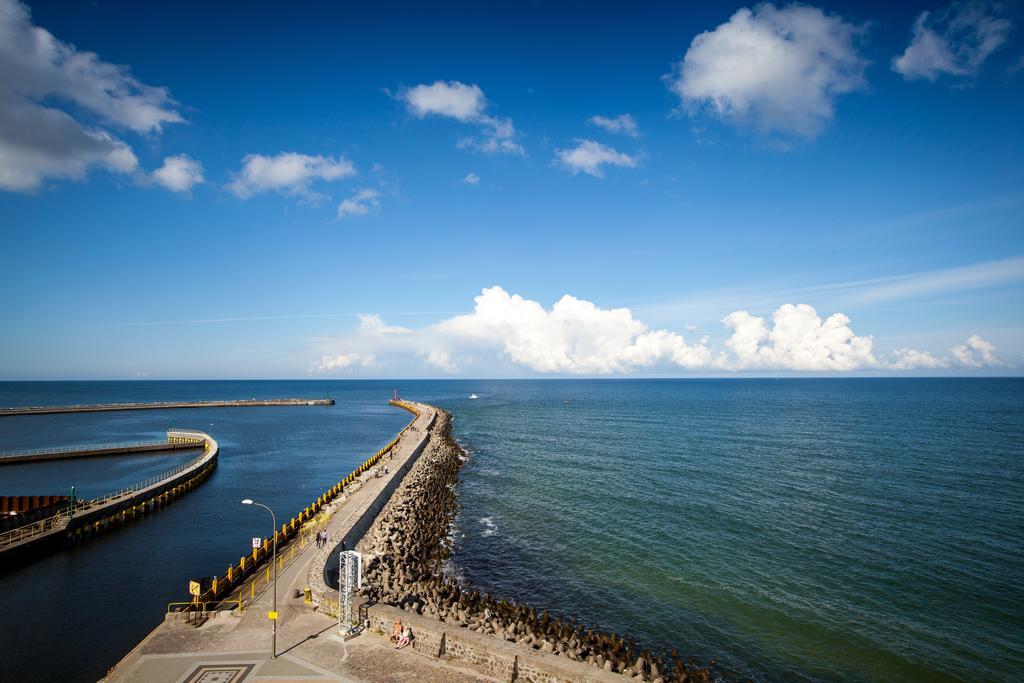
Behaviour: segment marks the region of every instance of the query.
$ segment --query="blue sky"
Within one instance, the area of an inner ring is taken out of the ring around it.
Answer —
[[[0,237],[3,334],[0,338],[0,379],[233,377],[682,376],[753,374],[1019,374],[1024,361],[1024,60],[1021,5],[1013,3],[841,3],[804,5],[580,3],[354,4],[296,8],[105,2],[23,4],[0,0]]]

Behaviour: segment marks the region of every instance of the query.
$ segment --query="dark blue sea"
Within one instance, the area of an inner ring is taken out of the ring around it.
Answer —
[[[1,576],[0,680],[95,680],[159,622],[168,602],[182,599],[188,578],[222,573],[267,524],[238,500],[253,496],[288,518],[401,429],[408,415],[385,404],[394,387],[406,397],[438,404],[454,412],[456,435],[471,454],[462,474],[453,571],[468,585],[624,633],[653,649],[676,648],[683,654],[760,680],[1020,680],[1024,660],[1024,379],[738,379],[730,380],[0,383],[0,405],[303,396],[336,398],[336,407],[213,409],[0,418],[0,450],[158,438],[169,425],[208,430],[222,445],[220,464],[213,478],[181,500],[142,521]],[[153,455],[0,468],[0,495],[116,489],[161,470]]]

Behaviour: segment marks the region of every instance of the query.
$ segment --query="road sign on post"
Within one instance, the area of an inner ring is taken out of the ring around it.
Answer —
[[[201,593],[201,582],[193,580],[189,582],[189,593],[194,596],[198,597]]]
[[[253,549],[257,549],[261,547],[262,545],[262,538],[260,537],[253,537],[252,540],[252,547]]]

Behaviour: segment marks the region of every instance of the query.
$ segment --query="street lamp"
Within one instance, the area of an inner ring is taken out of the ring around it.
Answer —
[[[256,502],[251,499],[245,499],[240,502],[244,505],[255,505],[266,509],[270,514],[272,518],[273,558],[274,572],[273,599],[273,606],[272,610],[274,614],[272,621],[272,658],[276,658],[277,605],[277,548],[276,517],[271,509],[266,505]]]

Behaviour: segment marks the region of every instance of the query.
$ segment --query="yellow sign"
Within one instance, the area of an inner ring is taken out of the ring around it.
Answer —
[[[201,593],[201,586],[200,582],[196,581],[189,581],[189,593],[194,596],[199,596]]]
[[[268,611],[268,619],[271,620],[277,620],[278,618],[278,612],[276,611]]]

